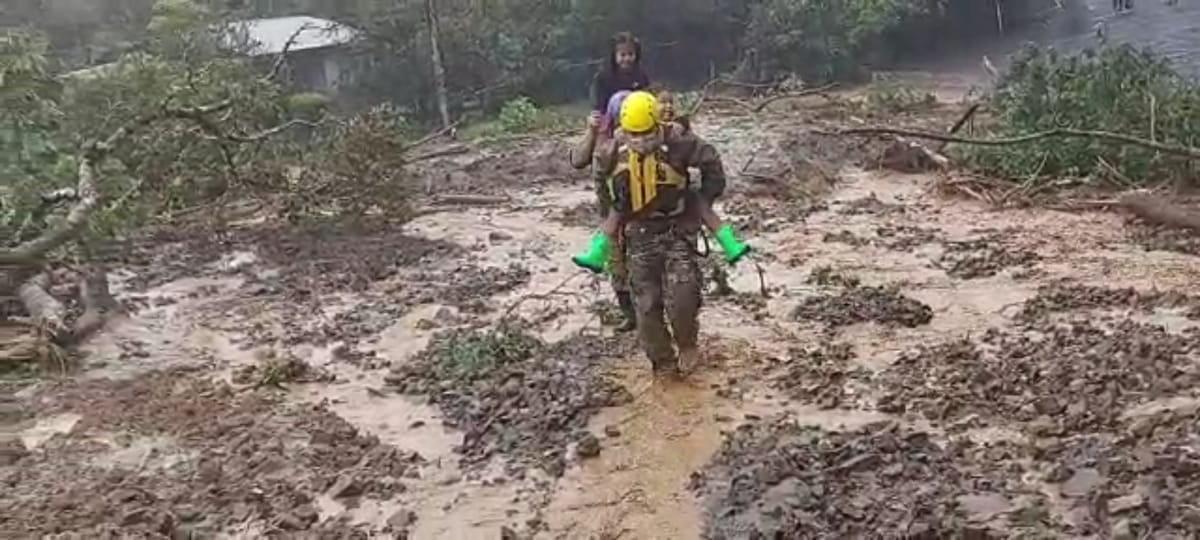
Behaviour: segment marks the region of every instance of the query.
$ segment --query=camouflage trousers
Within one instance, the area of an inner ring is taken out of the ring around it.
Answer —
[[[676,345],[680,349],[693,349],[697,346],[699,328],[698,319],[701,303],[702,275],[696,248],[698,227],[683,219],[637,220],[626,227],[626,246],[630,285],[637,313],[637,328],[640,343],[655,368],[666,367],[676,363]]]

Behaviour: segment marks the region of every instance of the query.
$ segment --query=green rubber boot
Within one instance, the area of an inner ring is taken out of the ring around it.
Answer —
[[[726,261],[730,264],[736,264],[745,255],[750,252],[751,247],[736,237],[731,224],[725,223],[713,234],[724,252]]]
[[[576,265],[596,273],[604,273],[607,269],[610,258],[612,245],[611,239],[605,233],[597,231],[593,236],[588,248],[585,252],[576,255],[571,259]]]

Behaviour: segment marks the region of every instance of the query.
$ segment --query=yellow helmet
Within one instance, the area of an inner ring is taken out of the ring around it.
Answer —
[[[636,91],[629,94],[622,103],[619,116],[619,127],[627,132],[640,133],[649,131],[657,125],[658,109],[657,100],[653,94],[645,91]]]

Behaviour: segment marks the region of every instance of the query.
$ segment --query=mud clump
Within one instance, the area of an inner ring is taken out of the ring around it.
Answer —
[[[972,240],[946,243],[946,249],[937,264],[951,277],[967,280],[994,276],[1007,268],[1023,266],[1027,267],[1041,260],[1040,256],[1033,251],[1005,246],[997,236]]]
[[[1020,422],[1025,430],[1037,436],[1058,436],[1068,433],[1085,433],[1115,427],[1126,407],[1154,399],[1187,393],[1200,382],[1200,366],[1193,357],[1200,345],[1196,336],[1178,336],[1158,327],[1125,320],[1107,328],[1084,321],[1052,326],[1035,332],[988,330],[980,344],[968,339],[958,339],[903,355],[877,378],[884,392],[876,406],[883,412],[916,412],[935,422],[951,423],[970,417]]]
[[[784,365],[781,373],[774,378],[774,385],[791,398],[804,403],[813,404],[823,409],[830,409],[855,405],[850,402],[854,394],[848,391],[847,385],[857,380],[863,380],[869,377],[869,372],[863,368],[853,364],[856,357],[851,344],[825,344],[818,348],[800,348],[789,351],[789,359]]]
[[[1151,226],[1140,223],[1133,223],[1128,226],[1130,240],[1147,251],[1163,251],[1195,256],[1200,256],[1200,236],[1190,230]]]
[[[465,265],[452,271],[435,273],[419,273],[406,280],[410,284],[401,290],[406,304],[428,304],[439,303],[454,306],[462,310],[480,313],[491,311],[495,309],[484,302],[491,297],[512,291],[529,282],[532,273],[526,268],[515,263],[506,267],[481,267],[470,265]]]
[[[1055,446],[1044,479],[1054,484],[1073,509],[1080,523],[1078,532],[1116,538],[1172,537],[1179,538],[1189,537],[1200,525],[1200,510],[1193,505],[1200,495],[1200,469],[1195,466],[1194,445],[1200,434],[1200,415],[1194,405],[1182,410],[1167,410],[1129,418],[1118,436],[1102,434],[1064,439]]]
[[[855,247],[859,247],[866,246],[871,244],[871,240],[857,235],[850,231],[846,230],[840,230],[842,231],[826,233],[821,240],[826,243],[839,243]]]
[[[856,288],[861,284],[861,279],[853,275],[839,271],[830,266],[821,266],[812,270],[805,283],[824,287]]]
[[[388,377],[388,382],[403,393],[425,395],[446,414],[448,425],[465,430],[464,441],[459,449],[465,466],[482,465],[494,457],[505,456],[514,474],[520,474],[524,467],[539,466],[556,477],[565,470],[567,445],[585,439],[588,419],[600,408],[627,403],[632,397],[623,387],[604,378],[598,368],[601,360],[619,352],[623,346],[615,340],[582,336],[552,345],[510,325],[486,329],[458,329],[438,334],[426,349],[412,362],[399,367]]]
[[[233,374],[233,382],[240,385],[280,387],[288,383],[304,383],[331,382],[336,378],[332,375],[312,366],[302,359],[289,352],[281,356],[271,350],[263,356],[258,364],[247,365]]]
[[[1154,291],[1140,291],[1132,287],[1116,288],[1063,283],[1040,286],[1035,296],[1025,301],[1016,316],[1018,321],[1035,321],[1054,313],[1081,310],[1107,308],[1123,308],[1149,311],[1158,306],[1178,307],[1183,306],[1200,306],[1200,302],[1193,297],[1179,293]]]
[[[456,245],[402,234],[396,225],[385,221],[370,221],[354,226],[331,226],[300,228],[283,223],[229,228],[215,228],[202,224],[151,231],[110,252],[121,254],[121,261],[136,268],[138,273],[132,284],[140,288],[150,287],[188,276],[195,277],[207,267],[210,274],[236,272],[247,276],[247,289],[267,288],[271,292],[282,293],[295,300],[333,292],[363,291],[372,283],[394,275],[397,270],[426,260],[439,259],[460,253],[462,249]],[[251,264],[215,264],[232,252],[253,253]],[[259,275],[258,270],[270,270],[269,275]]]
[[[842,202],[838,211],[839,214],[849,216],[874,215],[888,215],[905,213],[907,209],[904,205],[900,204],[884,202],[872,193],[871,195],[857,199],[850,200]]]
[[[600,224],[600,217],[597,203],[593,202],[584,202],[571,207],[559,210],[551,215],[550,219],[564,226],[570,227],[594,229]]]
[[[894,422],[845,433],[831,432],[782,419],[743,425],[727,436],[712,461],[692,478],[689,487],[705,498],[704,538],[752,538],[961,537],[965,534],[986,534],[986,528],[972,525],[956,508],[955,499],[966,490],[972,477],[925,434],[901,430]]]
[[[913,328],[927,324],[932,321],[933,311],[931,307],[901,294],[897,287],[879,286],[856,286],[834,295],[825,295],[808,298],[793,310],[792,317],[798,321],[817,321],[822,322],[833,328],[868,322]]]
[[[236,391],[226,385],[197,378],[185,371],[155,373],[125,382],[95,381],[66,383],[42,392],[36,400],[39,414],[74,413],[83,416],[69,434],[56,436],[12,467],[0,468],[0,479],[6,487],[0,495],[6,518],[0,521],[0,537],[17,538],[68,533],[97,538],[113,535],[146,537],[211,536],[236,525],[295,533],[301,531],[345,536],[364,533],[337,521],[321,522],[313,496],[324,493],[352,506],[361,498],[387,500],[406,490],[402,479],[416,472],[421,457],[381,444],[376,438],[364,435],[322,406],[290,407],[263,393]]]
[[[935,243],[940,239],[936,230],[922,227],[899,225],[895,226],[887,225],[878,227],[875,232],[878,238],[878,243],[892,250],[901,251],[908,251],[921,245]]]

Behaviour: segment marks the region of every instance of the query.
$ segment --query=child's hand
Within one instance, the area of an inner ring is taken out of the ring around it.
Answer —
[[[592,111],[588,118],[588,127],[593,129],[597,128],[600,124],[601,117],[601,113],[597,111]]]

